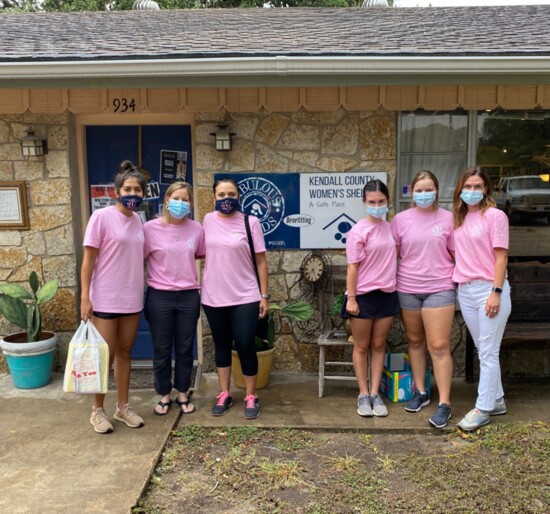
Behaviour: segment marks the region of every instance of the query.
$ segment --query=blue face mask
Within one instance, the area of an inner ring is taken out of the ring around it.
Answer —
[[[435,191],[425,191],[423,192],[413,193],[413,199],[416,205],[422,208],[427,208],[431,206],[435,202],[436,196]]]
[[[471,206],[475,206],[481,202],[484,196],[483,192],[479,191],[463,189],[461,193],[460,198],[467,204]]]
[[[141,205],[143,201],[142,197],[135,195],[125,195],[120,197],[120,201],[123,206],[128,209],[135,212]]]
[[[170,199],[167,208],[171,216],[177,219],[182,219],[187,216],[190,212],[190,202],[177,200],[173,199]]]
[[[238,198],[233,198],[227,197],[229,198],[219,199],[215,201],[215,210],[220,212],[224,214],[231,214],[236,211],[240,210],[240,204]]]
[[[387,206],[387,205],[388,204],[377,207],[369,206],[365,204],[365,207],[366,213],[374,218],[379,219],[383,217],[388,211],[389,210]]]

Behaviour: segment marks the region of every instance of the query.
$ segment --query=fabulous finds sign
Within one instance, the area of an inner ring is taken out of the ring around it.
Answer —
[[[237,182],[239,190],[242,210],[247,214],[256,216],[260,221],[268,250],[299,249],[344,249],[348,232],[364,215],[362,192],[364,185],[371,180],[378,179],[386,183],[388,173],[363,171],[350,173],[234,173],[228,175]],[[215,174],[214,180],[229,176],[226,174]]]

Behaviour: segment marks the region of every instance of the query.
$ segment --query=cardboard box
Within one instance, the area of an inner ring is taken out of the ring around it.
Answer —
[[[385,354],[384,365],[385,368],[390,371],[408,371],[411,369],[408,354],[404,353],[389,353],[389,352]]]
[[[382,393],[392,402],[404,402],[411,399],[416,388],[414,382],[412,373],[407,359],[405,364],[409,366],[409,369],[405,371],[391,371],[384,367],[380,388]],[[426,388],[429,397],[430,391],[430,370],[427,370],[426,375]]]

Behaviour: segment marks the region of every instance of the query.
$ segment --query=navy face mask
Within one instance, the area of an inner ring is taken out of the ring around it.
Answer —
[[[224,214],[231,214],[236,211],[240,210],[240,201],[236,198],[225,198],[223,199],[219,199],[215,201],[215,210],[220,212]]]
[[[123,206],[132,211],[136,212],[141,205],[143,201],[143,197],[136,195],[125,195],[120,197],[120,201]]]

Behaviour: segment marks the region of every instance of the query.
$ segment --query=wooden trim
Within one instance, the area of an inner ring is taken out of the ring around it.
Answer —
[[[129,114],[187,112],[216,112],[222,109],[232,112],[257,112],[264,109],[270,112],[297,112],[301,107],[311,112],[334,111],[343,108],[349,111],[372,111],[381,107],[388,111],[413,110],[420,108],[427,110],[452,110],[460,107],[471,110],[484,110],[498,107],[510,110],[527,110],[539,108],[550,109],[550,86],[541,84],[501,85],[425,85],[346,86],[267,88],[262,87],[208,88],[140,88],[82,89],[20,89],[2,90],[0,97],[0,114],[22,114],[28,110],[39,113],[62,113],[67,110],[76,115],[110,113],[116,111],[113,102],[118,99],[134,100],[135,106]]]

